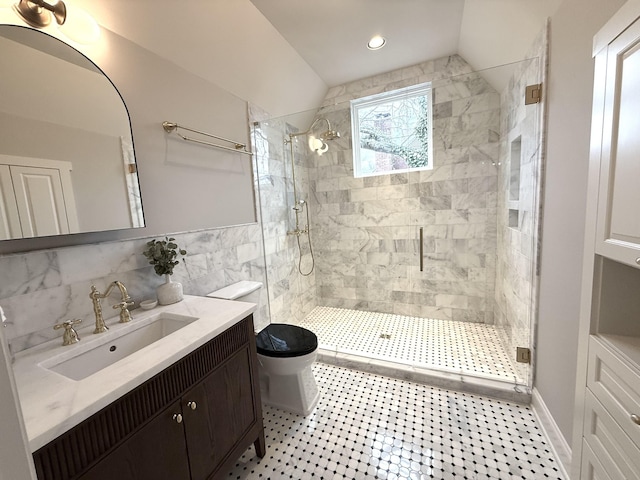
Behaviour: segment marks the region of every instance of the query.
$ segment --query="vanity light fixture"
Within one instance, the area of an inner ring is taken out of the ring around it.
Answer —
[[[59,0],[53,4],[48,3],[43,0],[18,0],[20,1],[12,6],[14,10],[26,23],[35,28],[42,28],[48,26],[51,22],[52,14],[58,25],[63,25],[66,19],[67,14],[66,7],[63,1]]]
[[[86,45],[97,42],[100,36],[100,27],[93,17],[83,10],[74,7],[67,16],[67,20],[64,25],[60,25],[59,29],[65,36],[77,43]]]
[[[54,18],[61,32],[67,37],[76,43],[85,44],[95,43],[98,39],[100,35],[100,28],[98,24],[89,14],[78,8],[74,8],[68,12],[64,0],[58,0],[53,3],[48,3],[43,0],[20,0],[12,6],[14,11],[29,26],[39,29],[44,28],[52,23],[52,17]]]
[[[386,39],[380,35],[376,35],[371,38],[367,44],[367,48],[371,50],[377,50],[382,48],[386,43]]]

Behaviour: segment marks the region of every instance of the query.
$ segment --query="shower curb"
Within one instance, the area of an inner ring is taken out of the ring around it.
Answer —
[[[333,350],[319,348],[317,361],[323,363],[402,380],[406,380],[440,388],[481,395],[526,405],[530,405],[532,398],[531,391],[524,386],[509,382],[464,374],[457,372],[449,372],[419,367],[398,361],[392,361]]]

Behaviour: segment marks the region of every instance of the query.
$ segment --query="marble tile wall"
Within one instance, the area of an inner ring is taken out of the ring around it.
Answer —
[[[309,182],[308,169],[298,141],[294,141],[292,145],[284,142],[289,139],[288,133],[297,131],[283,118],[271,118],[252,105],[250,113],[253,123],[252,141],[254,145],[256,172],[256,188],[259,206],[259,216],[263,229],[265,262],[268,281],[268,296],[272,322],[277,323],[292,323],[301,321],[316,305],[315,284],[315,272],[309,246],[309,238],[306,234],[299,237],[286,233],[295,229],[296,220],[293,208],[295,202],[291,161],[291,146],[294,153],[296,186],[298,198],[307,201],[309,197]],[[301,211],[298,215],[298,222],[301,229],[307,224],[306,211]],[[312,230],[311,241],[315,241]],[[300,261],[300,251],[302,251],[302,261]],[[299,267],[304,274],[300,274]]]
[[[495,269],[497,179],[496,165],[499,155],[500,95],[459,56],[454,55],[330,89],[318,116],[325,116],[342,134],[341,138],[330,143],[328,152],[321,156],[309,155],[313,211],[312,225],[315,232],[317,297],[319,305],[456,320],[492,323]],[[353,178],[349,100],[428,81],[432,82],[434,117],[434,169],[425,171],[361,178]],[[418,241],[420,227],[424,232],[424,271],[419,270]]]
[[[63,248],[0,256],[0,303],[8,319],[13,323],[5,331],[14,353],[62,335],[52,325],[68,319],[79,318],[91,324],[95,319],[89,294],[92,283],[102,292],[114,280],[123,281],[136,305],[143,299],[155,297],[155,288],[165,280],[155,274],[142,253],[149,238],[138,239]],[[186,249],[188,253],[174,271],[173,280],[182,282],[185,294],[203,295],[239,280],[254,280],[266,282],[260,228],[258,224],[244,225],[185,233],[173,234],[180,247]],[[118,301],[117,294],[103,301],[103,311],[107,325],[117,321],[117,311],[109,307]],[[260,328],[269,322],[265,288],[259,321],[255,327]]]
[[[495,299],[494,318],[503,342],[509,352],[515,352],[517,347],[533,347],[532,326],[536,313],[538,278],[537,269],[541,235],[539,228],[542,175],[544,161],[542,145],[542,109],[544,104],[524,105],[525,86],[542,82],[546,69],[547,30],[543,29],[532,45],[526,60],[519,64],[502,94],[500,169],[497,220],[498,224]],[[517,363],[518,375],[524,379],[532,372],[527,372],[528,364]],[[511,148],[515,143],[519,148]]]

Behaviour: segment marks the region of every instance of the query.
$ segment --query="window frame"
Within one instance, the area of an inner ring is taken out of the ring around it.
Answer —
[[[368,177],[420,171],[433,169],[433,90],[431,81],[397,89],[355,99],[350,100],[353,162],[353,173],[355,178],[364,178]],[[430,117],[428,132],[428,150],[427,154],[428,164],[423,167],[412,167],[404,169],[392,170],[381,172],[363,173],[361,167],[360,114],[361,109],[391,102],[406,98],[419,97],[424,96],[427,101],[427,106]]]

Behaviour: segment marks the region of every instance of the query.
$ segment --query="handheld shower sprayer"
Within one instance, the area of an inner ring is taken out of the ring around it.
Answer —
[[[296,133],[288,133],[288,139],[284,140],[285,145],[289,145],[293,188],[294,205],[292,208],[295,213],[295,229],[286,232],[288,236],[295,236],[297,240],[299,253],[298,269],[301,275],[306,276],[310,275],[313,271],[315,266],[315,260],[311,243],[309,212],[308,205],[305,200],[299,199],[296,184],[294,152],[294,138],[302,136],[308,136],[308,145],[311,151],[315,152],[317,155],[321,155],[327,151],[329,147],[326,141],[331,141],[340,138],[340,133],[332,128],[329,120],[323,117],[318,117],[313,122],[307,131]],[[311,266],[309,270],[304,273],[302,269],[302,248],[300,244],[300,236],[307,235],[309,252],[311,256]],[[317,137],[312,133],[315,127],[321,121],[327,122],[327,130],[324,131]],[[306,225],[302,229],[300,223],[300,213],[306,214]]]

